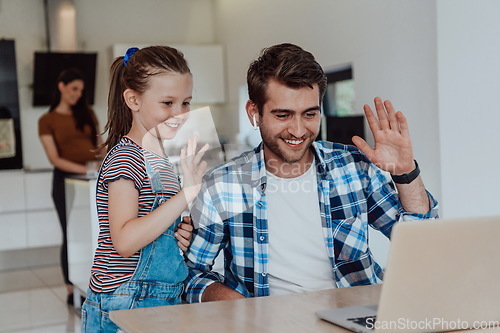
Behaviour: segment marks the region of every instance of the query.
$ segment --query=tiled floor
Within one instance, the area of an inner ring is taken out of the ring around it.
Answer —
[[[54,333],[73,332],[80,333],[80,317],[73,307],[66,304],[66,291],[59,265],[54,266],[46,266],[28,269],[0,271],[0,332],[19,333]]]

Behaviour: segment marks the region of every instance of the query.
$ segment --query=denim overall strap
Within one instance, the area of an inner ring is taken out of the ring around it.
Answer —
[[[163,193],[163,185],[161,181],[161,174],[152,167],[150,162],[145,158],[146,169],[147,173],[150,180],[152,190],[155,196],[155,200],[151,208],[151,212],[168,200]],[[173,236],[181,220],[180,216],[165,232]]]
[[[134,290],[137,297],[140,299],[148,297],[173,298],[179,298],[183,290],[183,282],[188,273],[182,252],[177,244],[177,240],[174,235],[176,229],[181,220],[180,217],[156,239],[145,247],[141,249],[139,262],[134,273],[128,282],[119,287],[120,291],[130,292]],[[151,209],[152,211],[168,200],[163,193],[163,186],[161,180],[160,173],[153,169],[149,161],[145,159],[146,168],[151,184],[152,190],[155,195],[155,199]]]

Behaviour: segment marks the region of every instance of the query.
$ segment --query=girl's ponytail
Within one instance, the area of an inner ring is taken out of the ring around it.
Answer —
[[[115,59],[110,70],[110,86],[108,98],[108,120],[103,132],[108,132],[107,140],[103,143],[103,147],[107,148],[108,151],[119,142],[121,138],[129,132],[132,125],[132,115],[131,111],[126,104],[123,97],[123,93],[126,88],[123,78],[123,74],[125,67],[123,61],[125,57],[121,56]]]

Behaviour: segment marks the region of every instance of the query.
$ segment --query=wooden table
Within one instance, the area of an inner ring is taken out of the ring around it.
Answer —
[[[373,285],[294,294],[283,296],[274,296],[215,302],[191,304],[116,311],[110,313],[111,319],[124,331],[128,333],[145,333],[172,332],[191,333],[253,333],[282,332],[286,333],[305,332],[351,332],[340,327],[317,318],[315,312],[323,309],[349,306],[374,304],[378,302],[381,290],[381,285]],[[491,329],[457,331],[453,333],[490,332],[500,332],[500,326]]]
[[[378,303],[380,292],[380,285],[369,286],[335,289],[281,296],[273,296],[203,303],[114,311],[110,313],[111,319],[123,330],[128,333],[177,332],[216,333],[265,332],[313,332],[317,333],[326,332],[348,332],[348,331],[317,318],[313,312],[329,308]]]

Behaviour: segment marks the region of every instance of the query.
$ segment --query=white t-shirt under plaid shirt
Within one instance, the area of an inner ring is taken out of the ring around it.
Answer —
[[[280,178],[267,171],[267,185],[266,190],[268,218],[269,241],[268,278],[270,295],[275,295],[335,288],[335,284],[327,249],[323,237],[317,187],[316,169],[313,163],[303,175],[291,178]]]

